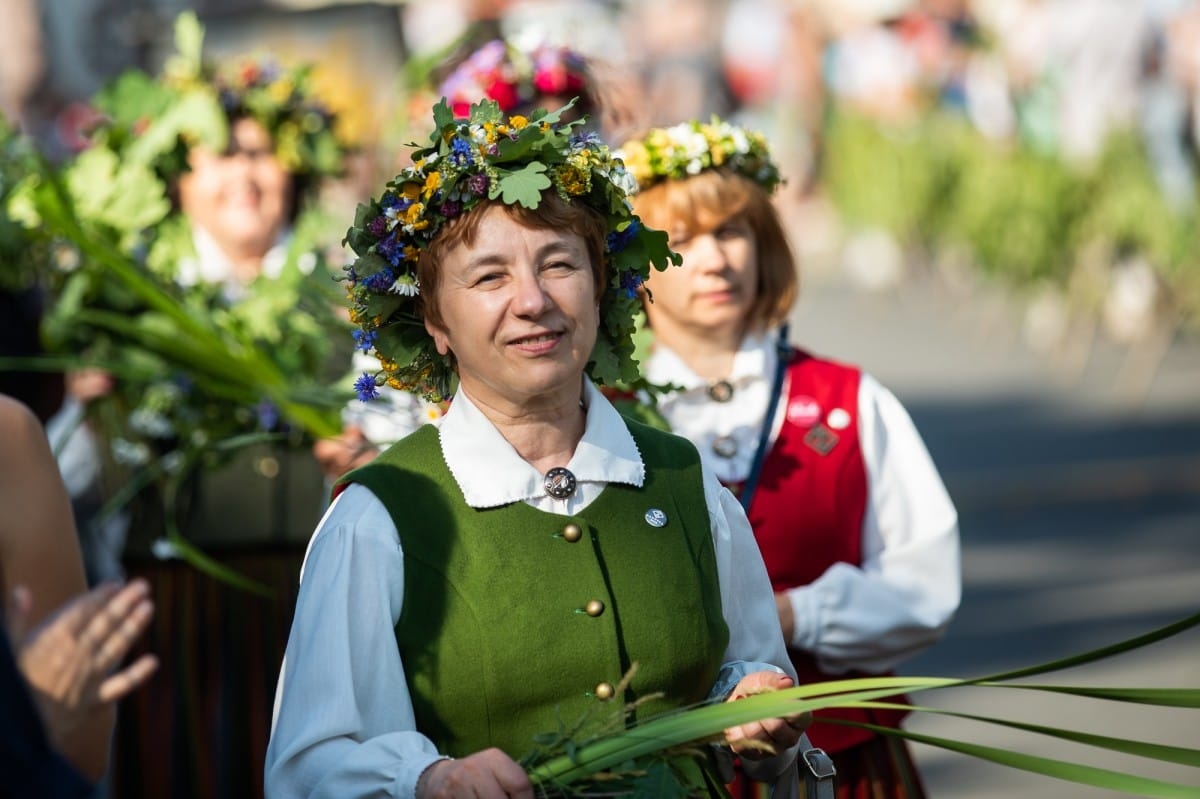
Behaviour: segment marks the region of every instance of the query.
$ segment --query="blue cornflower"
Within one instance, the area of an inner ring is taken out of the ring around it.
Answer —
[[[369,373],[365,372],[354,382],[354,388],[357,393],[359,399],[364,402],[368,402],[378,397],[378,393],[375,378]]]
[[[393,266],[398,266],[403,259],[404,252],[404,248],[397,236],[394,233],[379,241],[375,250]]]
[[[621,272],[620,281],[620,286],[628,298],[632,299],[636,297],[639,289],[643,283],[642,277],[635,272],[631,271]]]
[[[365,353],[369,351],[374,346],[377,335],[376,331],[364,331],[360,329],[356,329],[352,333],[354,339],[356,343],[356,349],[360,350]]]
[[[258,405],[256,410],[260,429],[267,431],[271,431],[275,429],[280,420],[280,416],[278,408],[271,402],[267,400],[263,400]]]
[[[395,281],[395,274],[389,269],[384,269],[363,279],[363,283],[371,291],[378,293],[382,293],[387,292]]]
[[[456,166],[466,166],[474,163],[474,155],[472,145],[467,141],[461,138],[455,137],[451,143],[451,159]]]
[[[607,247],[609,252],[619,252],[625,248],[641,230],[641,222],[635,217],[624,230],[610,233],[607,238]]]
[[[582,149],[605,144],[598,134],[592,131],[574,133],[570,139],[570,144],[573,149]]]

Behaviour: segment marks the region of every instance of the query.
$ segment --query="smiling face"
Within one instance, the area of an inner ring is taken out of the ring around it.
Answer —
[[[532,227],[520,224],[502,204],[482,207],[472,234],[449,247],[437,258],[437,279],[429,299],[435,306],[424,322],[440,353],[454,355],[461,385],[475,401],[514,414],[579,402],[582,375],[596,342],[599,320],[596,271],[586,238],[564,227]]]
[[[190,170],[179,178],[179,196],[181,211],[210,235],[230,258],[262,257],[269,250],[287,224],[293,200],[293,178],[282,166],[275,155],[270,135],[262,125],[253,119],[241,118],[231,122],[229,148],[226,153],[216,153],[200,147],[193,148],[189,154]]]

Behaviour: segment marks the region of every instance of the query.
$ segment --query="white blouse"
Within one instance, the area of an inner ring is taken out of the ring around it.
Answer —
[[[395,525],[381,502],[367,488],[352,484],[331,504],[308,546],[293,624],[277,688],[271,738],[265,763],[267,797],[330,797],[412,797],[421,772],[441,756],[430,740],[416,730],[412,704],[393,630],[403,607],[404,559]],[[447,465],[473,508],[490,507],[520,501],[550,513],[576,514],[596,499],[608,482],[642,485],[645,468],[632,436],[612,405],[585,379],[586,430],[567,468],[578,477],[575,495],[562,501],[545,495],[542,474],[524,461],[461,390],[439,424],[439,438]],[[794,676],[779,629],[770,584],[747,520],[735,498],[707,471],[704,486],[715,548],[724,614],[730,633],[724,668],[713,696],[725,696],[743,675],[769,668]],[[793,761],[795,749],[755,764],[757,776],[770,779]]]
[[[868,374],[863,372],[858,397],[860,445],[867,472],[868,502],[862,529],[862,566],[836,563],[813,583],[788,590],[796,624],[789,646],[812,654],[823,671],[836,674],[854,669],[873,673],[888,670],[936,642],[943,634],[959,605],[962,590],[957,512],[913,421],[895,396]],[[732,402],[715,403],[706,396],[707,382],[691,371],[677,355],[659,344],[647,362],[647,377],[653,384],[673,383],[685,389],[660,400],[659,408],[674,431],[694,441],[703,458],[722,481],[735,483],[748,477],[756,450],[778,359],[774,336],[748,336],[735,356],[729,381],[734,389]],[[784,413],[775,413],[769,442],[773,445],[782,427]],[[717,455],[713,442],[725,436],[720,448],[726,455]],[[784,382],[780,406],[790,389]]]

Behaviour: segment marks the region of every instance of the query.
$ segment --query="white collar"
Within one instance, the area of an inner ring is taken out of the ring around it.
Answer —
[[[545,497],[544,476],[520,456],[460,387],[438,429],[443,456],[468,505],[476,509],[493,507]],[[622,483],[640,487],[644,481],[644,463],[635,442],[620,414],[590,381],[584,379],[584,398],[587,411],[585,431],[569,463],[564,464],[575,476],[581,487],[602,489],[606,483]]]
[[[200,225],[192,225],[192,231],[196,257],[182,259],[177,268],[177,282],[183,286],[225,284],[232,287],[235,283],[232,261],[222,250],[214,237]],[[264,255],[261,262],[261,274],[270,279],[276,279],[281,275],[287,260],[287,250],[291,231],[285,228],[268,251]]]
[[[773,373],[778,356],[775,345],[775,336],[761,333],[751,333],[744,336],[734,357],[730,373],[726,379],[736,387],[743,385]],[[677,354],[667,347],[656,342],[645,365],[646,375],[649,382],[660,385],[670,383],[682,386],[685,391],[707,388],[709,381],[698,376]]]

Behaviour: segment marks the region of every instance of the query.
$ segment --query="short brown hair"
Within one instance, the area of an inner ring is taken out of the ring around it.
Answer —
[[[667,179],[640,191],[633,199],[636,212],[646,225],[671,232],[676,225],[681,225],[689,235],[713,230],[726,220],[743,214],[754,233],[758,256],[757,283],[754,302],[746,319],[749,328],[762,329],[781,323],[787,318],[798,295],[798,275],[796,262],[789,240],[769,195],[750,179],[727,169],[709,169],[683,180]]]
[[[440,328],[444,324],[435,299],[439,281],[441,260],[448,251],[461,244],[471,245],[475,239],[483,212],[493,206],[502,207],[520,226],[537,230],[569,230],[580,234],[584,240],[593,273],[596,302],[601,300],[607,280],[606,243],[607,223],[596,210],[581,202],[570,202],[561,198],[554,190],[546,190],[536,208],[530,209],[520,205],[508,205],[496,200],[484,199],[462,215],[446,223],[428,248],[420,253],[417,264],[417,276],[420,287],[420,312],[422,317]]]

